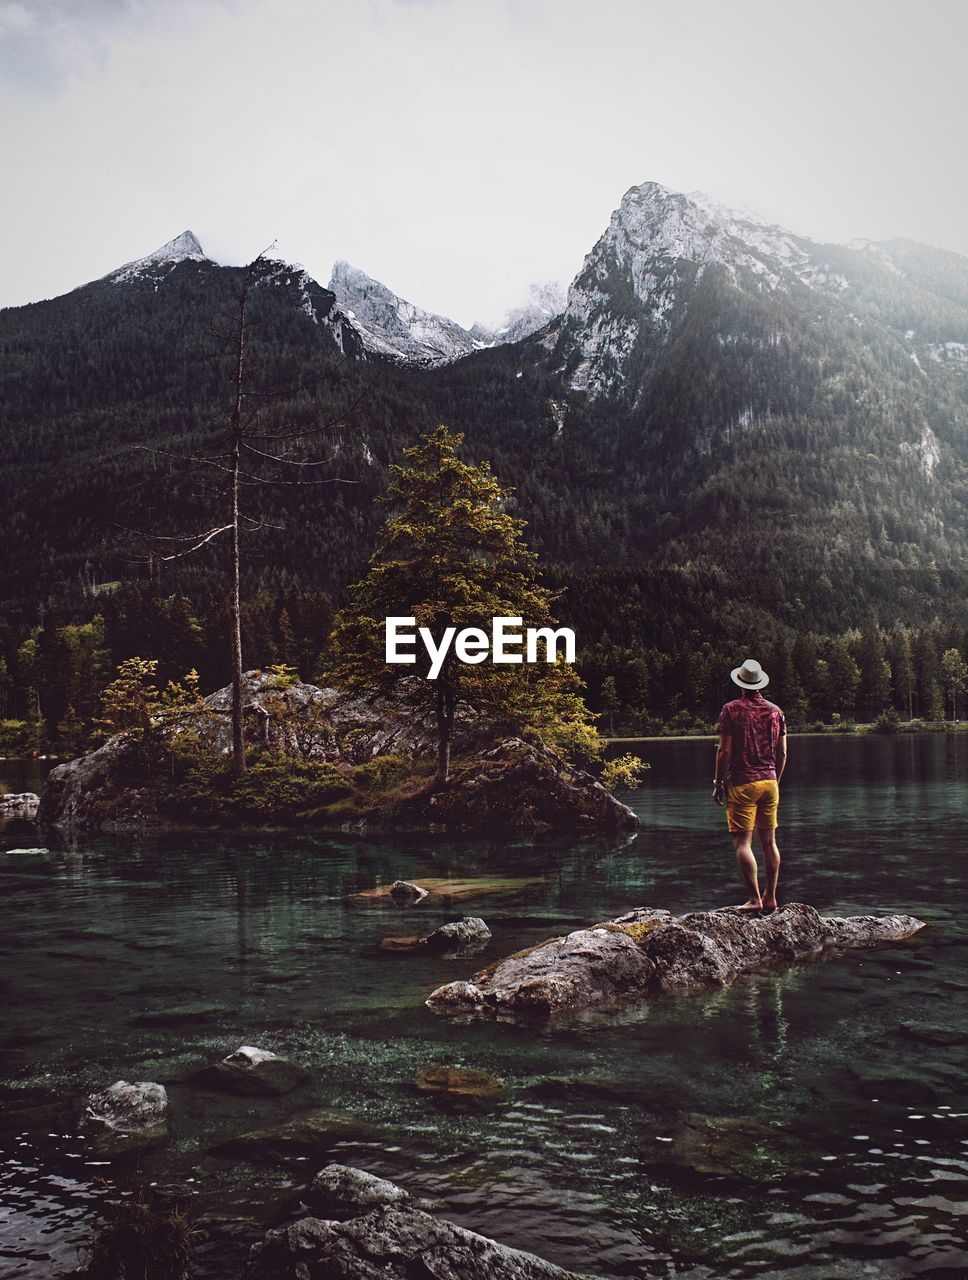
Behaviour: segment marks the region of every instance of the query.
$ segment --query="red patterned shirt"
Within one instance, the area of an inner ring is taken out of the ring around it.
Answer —
[[[732,785],[767,779],[776,779],[776,753],[779,740],[787,732],[785,718],[780,708],[767,700],[759,691],[745,694],[725,704],[720,712],[719,733],[730,736],[732,741],[728,781]]]

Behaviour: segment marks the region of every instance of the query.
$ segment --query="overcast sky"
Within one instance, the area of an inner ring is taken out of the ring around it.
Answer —
[[[272,241],[325,284],[334,259],[345,258],[411,300],[463,322],[496,321],[539,279],[571,280],[628,186],[652,179],[684,192],[698,188],[820,239],[911,237],[968,253],[965,147],[968,5],[961,0],[835,0],[219,0],[0,0],[0,306],[61,294],[191,228],[218,262],[245,262]]]

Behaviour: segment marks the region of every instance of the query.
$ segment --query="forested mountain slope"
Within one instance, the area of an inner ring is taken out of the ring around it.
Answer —
[[[262,472],[288,482],[246,491],[246,509],[274,525],[252,535],[247,548],[246,591],[335,596],[359,573],[372,547],[387,465],[437,420],[465,432],[467,457],[490,460],[513,499],[551,580],[572,587],[561,607],[591,641],[667,646],[701,635],[735,639],[773,627],[833,632],[875,615],[884,623],[958,617],[963,604],[968,463],[968,262],[957,255],[906,242],[825,246],[649,183],[630,191],[572,285],[564,315],[527,340],[478,352],[439,369],[411,368],[367,353],[332,293],[289,264],[268,262],[252,301],[250,410],[269,432],[319,432],[281,445],[292,459],[331,462],[311,475],[339,482],[292,485],[290,474],[265,462]],[[0,588],[9,644],[40,618],[82,616],[103,601],[107,584],[147,578],[135,529],[175,533],[214,524],[208,478],[171,456],[215,449],[230,397],[232,292],[240,270],[218,266],[179,236],[176,251],[143,260],[61,298],[0,312],[0,445],[4,459],[4,544]],[[217,599],[219,549],[161,568],[157,591]]]

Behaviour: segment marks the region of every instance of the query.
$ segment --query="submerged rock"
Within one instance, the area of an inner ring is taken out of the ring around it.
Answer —
[[[254,1163],[267,1164],[284,1164],[320,1156],[337,1144],[346,1141],[372,1141],[381,1136],[381,1131],[346,1112],[333,1109],[316,1109],[301,1114],[279,1125],[247,1132],[222,1142],[212,1150],[212,1154],[239,1157]]]
[[[130,1020],[130,1025],[137,1027],[148,1027],[169,1028],[210,1022],[230,1012],[226,1006],[201,1003],[178,1006],[167,1006],[160,1009],[147,1011],[134,1015]],[[154,944],[141,941],[136,949],[146,950],[167,949],[170,944],[162,942]]]
[[[435,990],[426,1002],[436,1012],[478,1015],[549,1015],[605,1007],[662,993],[680,994],[729,985],[739,974],[819,956],[824,950],[868,946],[908,939],[925,927],[921,921],[909,916],[826,918],[805,904],[790,904],[764,917],[730,910],[690,913],[676,918],[663,911],[641,909],[595,927],[552,939],[511,957],[475,975],[470,982],[453,982]]]
[[[812,1162],[807,1148],[795,1137],[779,1129],[760,1124],[743,1117],[713,1117],[697,1114],[684,1116],[670,1144],[657,1158],[654,1163],[691,1173],[740,1179],[745,1181],[762,1182],[807,1170]]]
[[[152,1082],[128,1082],[122,1080],[90,1096],[80,1126],[101,1154],[114,1154],[142,1150],[163,1141],[168,1136],[168,1099],[164,1085]]]
[[[949,1047],[960,1046],[968,1043],[968,1030],[954,1026],[908,1022],[903,1020],[899,1025],[900,1032],[906,1037],[930,1045],[940,1047]]]
[[[0,794],[0,817],[16,817],[31,820],[36,817],[39,804],[39,797],[34,793],[26,792],[23,793]]]
[[[417,1086],[420,1091],[457,1097],[487,1099],[498,1097],[504,1091],[504,1080],[479,1069],[449,1066],[421,1068],[417,1076]]]
[[[914,1106],[934,1106],[938,1101],[938,1091],[936,1085],[917,1072],[908,1070],[902,1066],[851,1064],[849,1069],[855,1081],[859,1093],[868,1098]]]
[[[392,883],[387,891],[389,896],[396,902],[413,904],[428,896],[428,890],[412,882],[399,880]]]
[[[585,1280],[533,1255],[509,1248],[486,1237],[438,1219],[416,1206],[407,1193],[382,1179],[374,1179],[360,1171],[342,1168],[337,1174],[321,1173],[324,1211],[333,1213],[331,1218],[307,1217],[268,1232],[264,1241],[253,1248],[245,1274],[252,1280],[414,1280],[418,1277],[441,1280]]]
[[[439,898],[447,902],[458,902],[470,898],[482,896],[523,892],[546,883],[543,876],[518,877],[489,875],[457,879],[449,877],[422,877],[422,884],[415,887],[435,898]],[[374,888],[361,891],[354,896],[359,900],[364,901],[387,899],[393,886],[381,885]],[[406,884],[410,882],[395,882]]]
[[[426,936],[418,935],[396,936],[384,938],[381,943],[382,949],[395,951],[427,948],[433,951],[452,956],[471,955],[485,949],[493,936],[485,923],[480,917],[464,917],[460,920],[446,923]]]
[[[309,1072],[272,1052],[252,1046],[244,1045],[220,1062],[205,1068],[195,1076],[198,1083],[235,1094],[254,1096],[271,1096],[284,1094],[306,1083],[311,1078]]]

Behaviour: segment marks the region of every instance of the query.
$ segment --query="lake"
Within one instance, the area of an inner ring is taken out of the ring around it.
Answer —
[[[781,804],[782,900],[809,902],[825,913],[913,912],[932,926],[912,942],[741,979],[730,989],[546,1028],[450,1023],[423,1007],[430,990],[508,952],[642,904],[684,911],[742,901],[722,813],[710,801],[713,743],[671,740],[638,746],[653,768],[629,800],[644,824],[634,837],[489,841],[438,836],[398,839],[290,834],[95,840],[45,854],[8,852],[39,843],[30,823],[0,829],[2,1029],[0,1043],[0,1275],[46,1279],[75,1264],[105,1182],[148,1181],[192,1191],[210,1230],[198,1274],[215,1279],[238,1276],[246,1247],[268,1225],[299,1214],[299,1191],[323,1160],[277,1168],[210,1154],[222,1140],[317,1106],[345,1109],[362,1122],[328,1157],[387,1176],[438,1201],[446,1218],[600,1278],[875,1280],[968,1275],[968,1108],[964,1060],[968,1034],[968,887],[968,735],[793,737]],[[172,1109],[172,1139],[135,1169],[94,1162],[66,1123],[50,1122],[51,1101],[68,1102],[120,1078],[166,1082]],[[283,1053],[312,1070],[314,1083],[278,1099],[234,1099],[198,1089],[187,1077],[245,1042]],[[675,1137],[686,1123],[700,1133],[727,1118],[742,1118],[756,1133],[753,1167],[735,1178],[683,1163]],[[424,932],[462,914],[482,915],[495,935],[482,961],[381,950],[383,937]],[[502,1098],[460,1111],[414,1088],[418,1069],[433,1064],[481,1067],[505,1080]],[[432,899],[406,909],[356,897],[379,882],[424,877],[508,879],[454,904]],[[35,783],[25,766],[0,765],[8,790]]]

